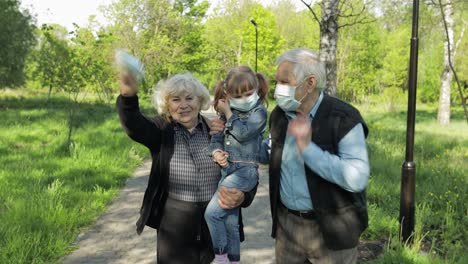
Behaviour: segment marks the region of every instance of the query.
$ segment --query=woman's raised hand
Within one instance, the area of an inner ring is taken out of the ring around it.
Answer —
[[[138,88],[137,81],[133,75],[126,72],[122,72],[119,76],[120,80],[121,95],[126,96],[133,96],[137,94],[138,90]]]

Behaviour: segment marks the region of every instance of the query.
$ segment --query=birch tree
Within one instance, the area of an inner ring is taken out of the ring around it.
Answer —
[[[326,92],[331,95],[336,95],[337,91],[337,85],[336,81],[337,77],[337,64],[336,55],[338,39],[338,32],[340,28],[353,25],[359,23],[365,23],[370,22],[368,18],[362,15],[366,9],[366,5],[365,1],[351,1],[329,0],[324,0],[320,1],[321,13],[320,19],[318,16],[312,5],[318,1],[312,1],[308,4],[305,0],[300,0],[310,11],[320,27],[320,59],[325,63],[327,76],[327,85]],[[338,22],[339,17],[347,17],[347,22],[342,24]]]
[[[441,78],[440,94],[439,98],[438,121],[439,125],[447,125],[450,123],[451,89],[451,85],[453,78],[453,73],[450,67],[450,58],[453,58],[453,46],[454,34],[453,29],[454,25],[453,14],[453,9],[452,5],[451,0],[446,0],[446,3],[443,7],[439,0],[439,2],[443,18],[444,18],[446,26],[446,32],[447,36],[444,41],[444,61],[443,72]]]
[[[455,25],[454,18],[454,1],[450,0],[446,0],[444,4],[442,0],[437,0],[437,4],[434,0],[430,1],[440,10],[445,37],[444,40],[444,61],[443,70],[441,78],[441,82],[439,99],[438,120],[439,125],[444,126],[448,125],[450,122],[451,96],[451,84],[454,78],[456,82],[464,110],[466,120],[468,123],[468,113],[466,104],[461,86],[460,81],[455,70],[454,61],[458,45],[463,37],[466,23],[463,22],[458,41],[454,42],[454,29]]]
[[[322,1],[320,31],[320,59],[325,62],[327,73],[327,90],[329,94],[335,95],[337,91],[337,87],[336,80],[337,76],[336,57],[336,53],[338,37],[338,17],[339,11],[338,6],[339,0],[333,0],[329,1]]]

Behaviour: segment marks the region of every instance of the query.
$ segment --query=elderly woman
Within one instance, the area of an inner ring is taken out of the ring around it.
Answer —
[[[121,93],[117,100],[117,107],[121,123],[130,138],[148,147],[153,160],[147,188],[145,192],[139,218],[137,222],[137,234],[141,233],[145,225],[157,229],[157,260],[158,264],[171,263],[210,263],[213,256],[210,234],[203,216],[206,206],[217,189],[220,176],[220,167],[205,153],[210,141],[210,128],[205,118],[200,115],[200,110],[209,108],[210,100],[208,91],[199,81],[189,74],[178,74],[164,81],[159,82],[157,86],[154,101],[157,105],[159,115],[152,119],[146,117],[140,112],[137,94],[137,83],[134,77],[128,74],[121,74]],[[236,189],[221,189],[219,203],[224,208],[246,207],[252,202],[256,190],[246,194]],[[242,234],[242,222],[240,222],[240,231]]]

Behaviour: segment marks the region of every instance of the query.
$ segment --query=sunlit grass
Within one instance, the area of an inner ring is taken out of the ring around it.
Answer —
[[[406,142],[406,109],[402,104],[391,112],[377,105],[372,106],[366,105],[359,106],[370,128],[370,134],[368,140],[371,163],[371,176],[368,188],[368,196],[370,220],[369,229],[364,233],[364,238],[371,239],[386,239],[392,241],[382,257],[376,260],[375,263],[466,263],[468,214],[466,203],[468,199],[468,180],[467,176],[468,162],[468,128],[460,108],[454,108],[450,125],[446,127],[440,127],[437,123],[437,113],[434,107],[417,104],[414,146],[414,160],[416,164],[416,221],[415,232],[412,245],[402,246],[398,241],[400,227],[398,222],[400,201],[401,169],[402,165],[405,160]]]
[[[51,263],[72,250],[72,243],[82,227],[90,225],[117,193],[137,165],[141,163],[146,151],[132,143],[121,130],[114,107],[87,100],[79,104],[72,144],[69,149],[65,145],[68,130],[67,123],[68,108],[72,105],[64,96],[56,95],[46,104],[46,97],[39,94],[33,97],[18,93],[0,94],[0,178],[0,263]]]

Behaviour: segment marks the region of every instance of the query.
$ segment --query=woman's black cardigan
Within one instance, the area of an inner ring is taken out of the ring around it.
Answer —
[[[141,234],[145,225],[157,229],[160,224],[163,210],[167,197],[169,166],[174,150],[174,124],[166,121],[163,117],[158,116],[152,119],[147,118],[140,112],[138,100],[137,96],[128,97],[120,95],[117,99],[117,109],[122,126],[130,138],[146,146],[150,151],[152,158],[152,164],[148,184],[144,196],[140,212],[140,216],[136,224],[137,228],[137,233]],[[251,203],[256,193],[257,186],[251,191],[245,194],[245,198],[242,207],[248,207]],[[240,213],[239,225],[241,241],[244,241],[242,218]],[[210,130],[204,118],[205,126]]]

